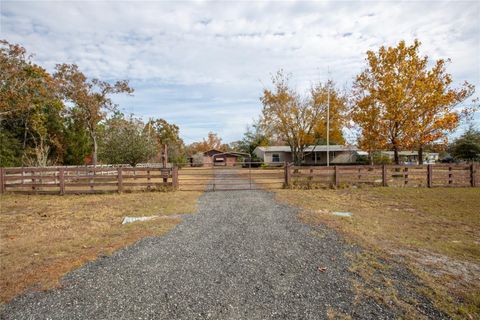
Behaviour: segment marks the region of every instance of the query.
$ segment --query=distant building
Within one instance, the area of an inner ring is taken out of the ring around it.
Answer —
[[[255,148],[254,152],[256,156],[266,163],[275,163],[292,162],[293,158],[291,150],[289,146],[266,146],[264,147],[259,147]],[[329,145],[330,164],[344,164],[355,163],[359,152],[358,148],[351,146]],[[311,145],[305,148],[305,158],[302,164],[313,165],[321,165],[327,163],[327,145]]]
[[[400,163],[403,164],[418,164],[418,151],[400,151],[398,152]],[[439,153],[425,152],[423,154],[423,160],[424,164],[433,164],[439,161]],[[393,162],[394,159],[394,152],[392,151],[380,151],[380,155],[389,157]]]
[[[238,158],[241,156],[232,152],[232,153],[222,151],[213,149],[206,152],[200,153],[195,155],[190,158],[190,162],[192,166],[234,166],[237,162]]]
[[[348,164],[352,164],[356,163],[359,156],[364,157],[368,157],[368,152],[363,151],[353,146],[333,145],[329,145],[330,160],[330,164],[335,165]],[[276,163],[293,162],[293,158],[291,150],[289,146],[265,146],[255,148],[254,154],[265,163]],[[309,165],[324,165],[327,161],[327,145],[311,145],[305,148],[305,157],[302,164]],[[418,151],[399,151],[400,164],[418,164]],[[432,164],[439,161],[439,154],[431,152],[424,152],[423,156],[425,164]],[[394,151],[377,151],[381,155],[387,157],[393,162],[394,158]]]
[[[275,163],[292,162],[293,158],[291,150],[289,146],[266,146],[262,147],[257,147],[254,151],[256,156],[266,163]],[[353,146],[333,145],[329,145],[330,160],[330,164],[354,164],[359,156],[368,156],[368,153]],[[324,165],[327,161],[327,145],[311,145],[305,148],[305,158],[302,164],[311,165]],[[400,164],[418,164],[418,151],[399,151]],[[431,152],[424,152],[424,164],[432,164],[438,162],[440,154]],[[394,151],[378,151],[381,155],[390,158],[393,163],[394,157]]]

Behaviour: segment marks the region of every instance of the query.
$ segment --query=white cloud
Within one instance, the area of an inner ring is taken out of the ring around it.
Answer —
[[[357,2],[241,2],[237,3],[215,2],[115,2],[1,1],[0,36],[11,42],[20,43],[36,55],[34,60],[51,70],[57,62],[77,63],[88,75],[110,80],[128,78],[137,89],[135,97],[120,97],[116,99],[126,111],[133,110],[140,115],[164,117],[177,122],[185,135],[197,139],[207,134],[209,129],[219,131],[227,141],[238,139],[249,121],[259,113],[261,106],[258,99],[264,84],[269,84],[270,74],[281,68],[292,73],[297,87],[303,90],[313,82],[326,79],[327,65],[339,85],[349,84],[362,67],[366,51],[385,45],[395,45],[400,39],[412,40],[418,37],[423,43],[422,52],[435,59],[449,57],[453,60],[449,68],[457,83],[466,80],[480,87],[480,4],[474,1],[462,2],[383,2],[379,1]]]

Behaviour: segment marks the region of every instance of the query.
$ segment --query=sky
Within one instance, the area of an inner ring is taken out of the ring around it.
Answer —
[[[365,67],[365,53],[369,50],[377,50],[381,45],[394,46],[402,39],[410,43],[417,37],[422,43],[421,52],[433,59],[452,58],[448,69],[457,85],[467,80],[480,90],[480,1],[372,1],[270,2],[260,1],[234,2],[94,1],[8,1],[0,0],[0,37],[12,43],[19,43],[34,55],[33,60],[52,72],[56,63],[76,63],[86,75],[109,81],[128,79],[135,90],[133,96],[116,96],[114,100],[125,114],[131,113],[143,118],[162,118],[179,125],[182,138],[188,143],[202,139],[211,131],[218,133],[226,143],[240,139],[247,125],[260,115],[262,107],[260,99],[263,89],[270,86],[272,74],[281,69],[291,74],[292,84],[298,91],[305,92],[314,84],[330,77],[342,88],[350,88],[355,76]],[[480,124],[480,115],[476,114],[474,122]]]

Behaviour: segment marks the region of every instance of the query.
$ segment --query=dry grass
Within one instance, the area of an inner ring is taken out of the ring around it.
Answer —
[[[255,188],[266,189],[266,190],[283,188],[284,182],[284,170],[281,166],[280,168],[274,167],[269,167],[265,168],[253,168],[250,170],[246,168],[236,171],[238,172],[238,176],[247,179],[251,179],[252,183],[255,184]]]
[[[213,178],[213,168],[209,167],[187,167],[183,168],[180,168],[178,175],[179,183],[179,190],[197,190],[202,191],[207,190],[210,183]]]
[[[332,307],[328,307],[327,310],[327,319],[330,320],[350,320],[352,319],[351,316],[345,314],[339,311],[337,311],[333,308]]]
[[[343,233],[350,239],[360,244],[381,260],[390,257],[402,257],[429,288],[426,293],[436,302],[437,306],[454,317],[472,319],[480,316],[480,188],[365,188],[360,189],[326,190],[278,190],[277,195],[280,200],[305,208],[301,218],[310,223],[324,223]],[[352,218],[342,218],[330,214],[331,211],[348,211],[353,213]],[[378,263],[377,259],[371,258],[369,263]]]
[[[197,199],[201,193],[197,192],[144,192],[142,193],[91,195],[46,196],[3,195],[0,199],[0,301],[5,302],[28,288],[44,289],[57,285],[60,277],[67,272],[101,255],[109,254],[146,236],[165,234],[182,220],[178,218],[159,219],[122,225],[123,216],[133,216],[166,215],[195,212]]]
[[[237,184],[235,188],[248,188],[250,184],[246,181],[239,182],[238,179],[252,180],[250,181],[256,184],[256,188],[268,189],[273,188],[279,188],[283,187],[284,180],[283,173],[283,168],[244,168],[239,166],[235,167],[223,167],[219,166],[214,168],[210,167],[188,167],[179,169],[179,190],[204,190],[213,189],[213,182],[215,181],[216,186],[220,188],[225,188],[229,184]]]

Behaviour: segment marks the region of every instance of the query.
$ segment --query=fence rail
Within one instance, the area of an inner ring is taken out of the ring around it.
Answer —
[[[240,163],[238,167],[223,167],[182,168],[179,175],[178,167],[169,168],[147,167],[117,167],[113,166],[91,167],[56,167],[0,168],[0,193],[9,192],[32,194],[74,194],[120,192],[139,190],[152,190],[168,188],[184,190],[220,190],[224,188],[230,190],[243,189],[291,187],[312,188],[328,186],[361,185],[401,187],[480,187],[480,171],[477,164],[466,165],[462,164],[446,165],[376,165],[372,166],[358,165],[332,166],[318,166],[310,167],[288,164],[265,167],[246,168]]]
[[[380,186],[405,187],[411,186],[418,187],[475,187],[479,185],[480,181],[480,171],[476,164],[465,165],[461,164],[455,165],[382,165],[366,166],[358,165],[346,166],[312,167],[296,166],[288,165],[285,170],[285,181],[286,185],[296,187],[314,188],[318,186],[335,186],[367,184],[365,185]]]
[[[67,194],[71,193],[75,194],[98,193],[119,192],[139,190],[147,190],[162,189],[166,187],[178,188],[178,168],[140,167],[123,167],[103,166],[101,167],[44,167],[38,168],[34,167],[22,168],[0,168],[0,193],[9,192],[31,194]]]
[[[179,190],[186,191],[201,191],[240,190],[275,189],[283,188],[284,184],[284,176],[283,163],[247,162],[240,162],[219,165],[212,163],[205,163],[200,165],[183,167],[179,169]]]

